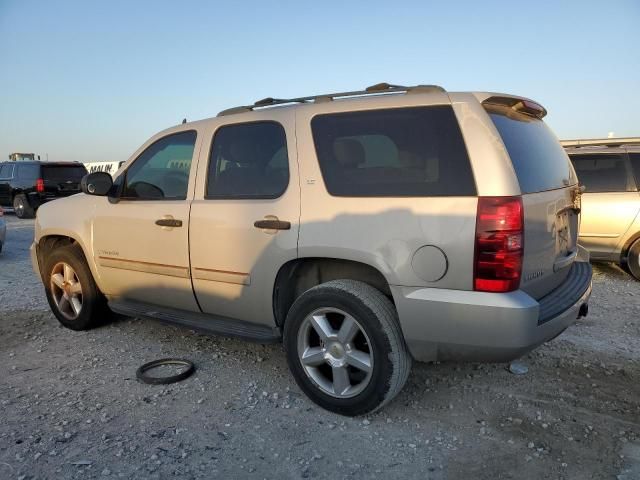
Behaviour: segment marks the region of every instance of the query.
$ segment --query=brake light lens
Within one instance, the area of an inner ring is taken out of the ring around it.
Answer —
[[[40,178],[36,180],[36,190],[38,193],[42,193],[45,191],[44,180],[41,178]]]
[[[508,292],[518,289],[520,285],[524,247],[524,232],[523,207],[521,197],[479,197],[476,221],[476,232],[474,278],[474,287],[475,291],[496,292]]]

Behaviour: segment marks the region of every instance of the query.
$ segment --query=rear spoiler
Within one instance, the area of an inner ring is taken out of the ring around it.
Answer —
[[[580,147],[591,146],[614,147],[625,145],[640,145],[640,137],[625,137],[623,138],[590,139],[561,140],[560,142],[563,147]]]
[[[505,107],[510,108],[517,112],[542,119],[547,113],[546,109],[536,102],[530,99],[507,96],[492,96],[482,101],[482,105]]]

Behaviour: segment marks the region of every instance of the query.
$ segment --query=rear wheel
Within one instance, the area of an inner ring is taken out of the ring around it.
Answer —
[[[62,325],[73,330],[86,330],[99,325],[112,318],[112,314],[107,305],[106,300],[97,287],[90,270],[86,262],[81,248],[76,244],[58,248],[48,255],[45,263],[44,284],[48,302],[54,314]]]
[[[626,268],[632,276],[638,280],[640,280],[640,239],[634,242],[630,248],[628,254],[627,259]]]
[[[411,359],[405,344],[394,306],[380,291],[362,282],[351,280],[335,280],[317,286],[307,291],[297,299],[287,315],[284,332],[284,341],[289,367],[297,383],[310,399],[325,409],[344,415],[354,416],[372,412],[387,404],[402,388],[410,372]]]
[[[17,194],[14,198],[13,202],[13,206],[15,214],[18,218],[33,218],[35,214],[35,210],[31,206],[28,201],[27,197],[23,194]]]

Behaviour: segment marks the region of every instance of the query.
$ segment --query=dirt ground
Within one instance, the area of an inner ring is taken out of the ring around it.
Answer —
[[[231,339],[211,337],[149,321],[128,319],[86,333],[62,329],[46,305],[43,291],[31,269],[27,253],[34,223],[8,216],[8,243],[0,258],[0,479],[123,478],[262,478],[535,479],[640,479],[640,285],[615,266],[596,266],[589,316],[568,329],[564,334],[521,359],[529,368],[527,375],[515,376],[502,364],[415,364],[404,391],[382,411],[365,418],[345,418],[321,410],[304,397],[289,374],[281,345],[262,346]],[[197,372],[186,381],[168,386],[151,386],[136,382],[135,371],[142,363],[165,356],[187,357],[197,365]]]

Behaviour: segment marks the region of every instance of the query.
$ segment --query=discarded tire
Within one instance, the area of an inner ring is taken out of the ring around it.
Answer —
[[[139,367],[136,373],[136,376],[139,381],[149,384],[169,384],[181,381],[192,375],[195,370],[194,364],[190,361],[182,359],[174,359],[169,358],[165,359],[161,359],[149,362]],[[183,371],[175,375],[162,377],[150,376],[145,373],[152,369],[164,365],[177,365],[187,367]]]

